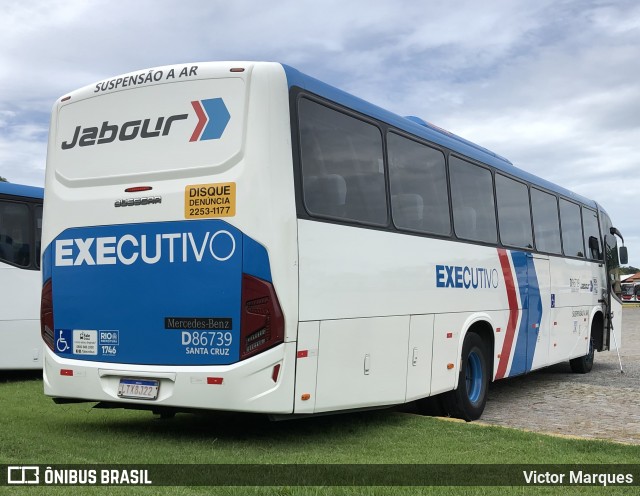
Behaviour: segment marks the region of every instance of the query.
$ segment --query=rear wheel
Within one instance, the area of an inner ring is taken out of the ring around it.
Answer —
[[[489,371],[486,346],[481,337],[474,333],[468,333],[463,344],[460,369],[457,389],[444,394],[442,399],[443,405],[449,415],[469,421],[476,420],[481,416],[486,404],[489,379]]]
[[[589,344],[589,350],[587,354],[581,357],[570,360],[570,367],[574,373],[579,373],[584,374],[589,372],[592,370],[594,359],[594,355],[595,353],[593,343],[593,339],[590,339]]]

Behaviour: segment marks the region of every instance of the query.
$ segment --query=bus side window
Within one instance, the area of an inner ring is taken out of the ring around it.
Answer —
[[[445,158],[442,152],[426,145],[394,133],[389,133],[387,137],[388,149],[390,186],[392,202],[392,215],[395,226],[400,229],[443,235],[449,235],[451,231],[449,212],[449,201],[446,180]]]
[[[582,210],[583,222],[583,226],[585,246],[587,250],[587,257],[593,260],[602,260],[602,251],[600,245],[600,240],[597,216],[596,211],[583,207]]]
[[[454,223],[454,231],[459,238],[489,243],[496,243],[497,235],[494,198],[493,191],[493,179],[490,170],[452,156],[449,161],[452,200]]]
[[[507,177],[497,173],[495,177],[496,192],[498,208],[498,221],[501,240],[504,245],[512,246],[522,248],[533,249],[532,224],[530,210],[529,193],[526,184]]]
[[[30,265],[30,241],[29,230],[30,220],[29,209],[26,204],[10,202],[0,201],[0,259],[11,264],[27,267]]]
[[[574,203],[561,198],[560,201],[560,214],[562,239],[564,252],[565,256],[580,257],[585,257],[584,241],[581,218],[580,206]]]
[[[299,102],[298,109],[303,190],[303,198],[306,209],[311,216],[335,218],[376,225],[387,225],[387,205],[383,158],[382,134],[376,126],[303,97]]]
[[[559,219],[558,205],[556,196],[534,188],[531,188],[531,199],[535,239],[536,248],[540,251],[555,254],[561,254],[562,252]]]

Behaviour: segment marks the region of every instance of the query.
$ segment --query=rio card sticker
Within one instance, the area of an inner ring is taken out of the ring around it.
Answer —
[[[236,210],[236,183],[231,182],[229,183],[217,183],[209,184],[189,185],[185,187],[184,207],[185,209],[185,218],[189,219],[200,218],[210,218],[231,217],[235,216]]]

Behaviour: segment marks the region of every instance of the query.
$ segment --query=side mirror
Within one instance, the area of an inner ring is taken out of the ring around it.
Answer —
[[[627,247],[622,245],[619,249],[619,255],[620,265],[624,265],[628,264],[628,258]]]
[[[613,227],[611,227],[610,230],[610,234],[618,236],[622,241],[624,244],[624,240],[621,233],[617,228]]]

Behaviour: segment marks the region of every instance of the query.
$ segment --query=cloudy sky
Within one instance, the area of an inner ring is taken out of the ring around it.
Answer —
[[[49,115],[54,101],[67,92],[114,75],[161,65],[212,60],[271,60],[287,63],[313,76],[402,115],[416,115],[506,156],[516,165],[601,203],[625,236],[632,265],[640,266],[640,3],[633,0],[495,0],[475,1],[286,0],[273,2],[237,0],[140,0],[132,1],[110,0],[0,0],[0,175],[16,183],[43,185]]]

